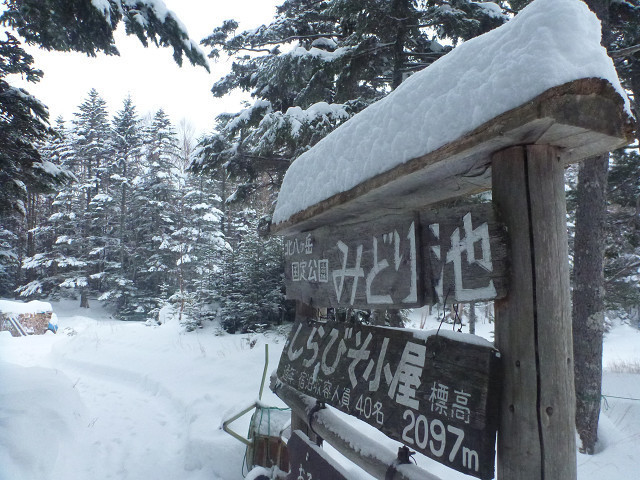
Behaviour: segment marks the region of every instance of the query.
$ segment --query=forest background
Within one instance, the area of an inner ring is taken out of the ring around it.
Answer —
[[[15,75],[36,83],[43,76],[21,45],[22,41],[47,49],[116,54],[113,32],[120,22],[143,41],[170,47],[178,64],[185,58],[208,69],[204,54],[189,38],[178,20],[152,0],[5,0],[1,22],[8,28],[0,45],[0,122],[0,296],[30,298],[75,297],[86,308],[92,300],[108,304],[119,318],[133,320],[153,319],[166,303],[174,304],[189,330],[216,318],[228,332],[256,330],[291,319],[292,307],[284,300],[282,247],[278,238],[260,238],[257,226],[269,218],[284,173],[292,161],[345,121],[396,88],[408,75],[427,67],[461,43],[507,22],[529,1],[486,2],[427,0],[287,0],[279,7],[273,20],[254,30],[239,32],[236,20],[225,21],[201,42],[212,62],[231,57],[231,70],[213,85],[212,94],[219,99],[241,89],[253,98],[240,111],[219,115],[209,134],[198,139],[185,121],[176,126],[163,110],[140,119],[133,99],[127,97],[111,119],[105,102],[94,89],[81,101],[72,119],[58,119],[50,126],[46,106],[10,82]],[[597,301],[574,299],[574,328],[581,322],[597,325],[582,336],[601,350],[606,311],[638,323],[640,304],[640,160],[637,143],[594,162],[568,171],[569,227],[572,265],[578,270],[585,255],[605,262],[591,266],[591,277],[574,274],[574,291]],[[640,4],[638,0],[586,2],[603,22],[603,44],[610,53],[636,112],[640,111]],[[362,320],[397,322],[397,313],[349,312]]]

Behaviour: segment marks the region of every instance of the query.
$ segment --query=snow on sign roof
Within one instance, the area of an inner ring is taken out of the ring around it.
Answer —
[[[418,159],[445,150],[462,136],[473,134],[489,122],[530,102],[553,89],[575,81],[589,80],[578,87],[570,86],[562,94],[581,95],[605,93],[616,104],[617,118],[629,128],[630,106],[611,60],[600,43],[601,35],[600,22],[581,0],[535,0],[513,19],[497,29],[462,44],[424,70],[413,75],[388,96],[353,117],[293,162],[285,176],[273,217],[272,233],[285,233],[291,226],[332,209],[353,214],[353,210],[343,206],[344,200],[332,202],[332,198],[348,193],[347,202],[372,191],[384,192],[369,197],[369,208],[376,208],[389,201],[394,191],[387,186],[394,180],[384,176]],[[600,153],[624,144],[625,135],[610,131]],[[474,173],[476,183],[485,189],[490,186],[490,175],[487,182],[487,160],[482,171]],[[520,137],[492,145],[493,151],[523,142],[528,137],[519,131]],[[410,191],[406,187],[402,193],[407,199],[425,186],[414,181]],[[526,121],[540,124],[543,119],[531,108]],[[477,157],[474,162],[465,164],[458,175],[479,168]],[[574,161],[596,152],[592,146],[590,151],[580,151],[573,156]],[[419,168],[405,168],[405,175],[432,165],[424,162]],[[594,128],[573,129],[574,136]],[[504,131],[496,128],[493,137],[504,135]],[[431,173],[433,185],[440,180]],[[513,131],[522,126],[513,124]],[[568,145],[548,141],[563,147]],[[431,198],[432,202],[445,198]],[[553,121],[544,128],[550,129]],[[486,157],[493,153],[484,151]]]

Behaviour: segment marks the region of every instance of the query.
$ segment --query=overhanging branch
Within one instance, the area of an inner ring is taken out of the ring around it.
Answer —
[[[608,52],[610,57],[615,58],[622,58],[633,54],[640,51],[640,44],[621,49]]]

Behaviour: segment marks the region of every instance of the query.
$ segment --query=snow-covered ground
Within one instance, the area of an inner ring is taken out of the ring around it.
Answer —
[[[74,302],[53,302],[53,310],[58,314],[59,334],[14,338],[4,332],[0,333],[0,480],[76,479],[81,480],[126,479],[234,480],[242,478],[244,446],[219,428],[223,419],[257,399],[264,363],[264,344],[269,343],[270,371],[276,367],[285,339],[282,332],[256,335],[228,335],[213,327],[186,334],[168,315],[166,324],[153,327],[113,320],[102,309],[79,310]],[[605,372],[603,392],[608,396],[601,415],[600,448],[595,456],[578,455],[579,480],[625,480],[637,477],[640,466],[637,446],[640,439],[640,402],[617,397],[640,398],[640,374],[618,372],[628,364],[640,364],[640,331],[616,321],[605,342],[605,367],[617,370]],[[452,480],[469,478],[423,457],[418,462],[443,479]],[[492,326],[482,315],[476,330],[478,334],[492,339]],[[399,444],[385,438],[375,429],[363,426],[366,431],[394,450]],[[263,402],[277,406],[284,405],[265,387]],[[248,415],[232,425],[236,431],[245,432],[249,421]],[[353,478],[371,478],[341,460]],[[416,310],[411,319],[412,326],[420,328],[421,313]],[[424,329],[438,328],[434,317],[428,317]]]

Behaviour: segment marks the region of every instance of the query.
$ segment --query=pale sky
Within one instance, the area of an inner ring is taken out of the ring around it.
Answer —
[[[223,54],[217,63],[210,62],[211,75],[203,67],[192,67],[185,57],[182,69],[172,59],[172,49],[149,46],[146,50],[135,36],[125,36],[123,24],[116,35],[116,45],[120,52],[120,57],[100,54],[95,59],[79,53],[48,52],[31,47],[26,49],[35,57],[35,66],[44,71],[44,78],[37,84],[14,82],[25,89],[49,106],[52,125],[59,114],[68,122],[91,88],[95,88],[107,102],[111,114],[121,109],[123,99],[130,94],[141,117],[162,107],[176,126],[183,119],[187,119],[195,128],[198,133],[207,133],[213,128],[215,115],[228,111],[234,112],[241,108],[240,102],[249,96],[235,95],[229,98],[215,99],[210,91],[213,83],[230,70],[231,60]],[[271,21],[275,15],[275,6],[281,4],[283,0],[165,0],[167,7],[175,12],[186,26],[192,39],[198,42],[226,19],[233,18],[240,23],[239,31],[255,27]]]

